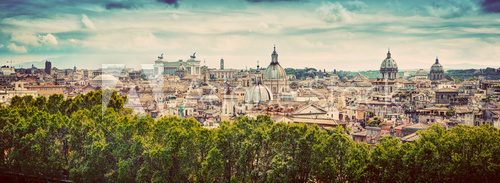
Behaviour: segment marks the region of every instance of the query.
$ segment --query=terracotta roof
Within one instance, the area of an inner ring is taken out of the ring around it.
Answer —
[[[417,124],[413,124],[402,128],[409,128],[420,129],[424,129],[428,128],[428,125],[421,123],[415,123]]]
[[[414,133],[410,134],[401,138],[402,141],[407,142],[413,142],[418,139],[419,139],[419,137],[417,133]]]
[[[439,89],[434,92],[449,93],[458,92],[458,89],[452,88],[441,88],[443,89]]]

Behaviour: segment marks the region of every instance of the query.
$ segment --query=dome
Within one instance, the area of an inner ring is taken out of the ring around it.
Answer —
[[[394,59],[391,56],[390,50],[387,54],[387,58],[383,60],[382,64],[381,65],[381,69],[396,69],[398,68],[396,63]]]
[[[213,94],[208,94],[210,95],[205,95],[200,98],[200,101],[205,103],[209,103],[220,102],[220,98],[217,96]]]
[[[264,72],[264,76],[263,74],[264,79],[268,80],[271,79],[284,79],[286,78],[286,74],[283,68],[278,64],[272,64],[267,67],[267,68]]]
[[[416,71],[415,76],[427,76],[427,72],[425,70],[421,69],[420,69]]]
[[[365,76],[360,73],[359,73],[355,76],[354,76],[352,80],[355,82],[359,82],[368,81],[369,79]]]
[[[439,61],[437,57],[435,62],[431,67],[431,72],[443,72],[443,68],[441,64],[440,65]]]
[[[101,75],[99,75],[95,77],[90,81],[90,85],[94,87],[111,88],[121,87],[122,85],[122,83],[115,77],[111,75],[105,74]]]
[[[245,102],[248,103],[263,103],[272,100],[272,94],[271,90],[267,87],[261,84],[257,84],[247,89],[247,90],[245,93]]]
[[[285,79],[286,79],[286,74],[284,70],[281,66],[278,61],[278,55],[276,51],[276,50],[275,46],[272,54],[272,56],[271,54],[272,60],[270,64],[264,72],[263,78],[266,80]]]

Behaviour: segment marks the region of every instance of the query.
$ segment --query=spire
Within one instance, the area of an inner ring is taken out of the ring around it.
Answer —
[[[388,47],[387,58],[391,58],[390,48],[389,49]]]
[[[273,48],[273,52],[271,56],[272,56],[272,59],[271,64],[278,64],[278,55],[276,51],[276,47],[275,44]]]
[[[436,57],[435,63],[438,64],[439,64],[439,60],[437,56]]]

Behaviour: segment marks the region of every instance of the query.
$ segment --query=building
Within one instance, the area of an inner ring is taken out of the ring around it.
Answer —
[[[0,90],[0,104],[5,103],[9,103],[13,97],[17,96],[21,97],[26,96],[38,97],[38,95],[37,91],[28,90],[25,86],[25,84],[27,83],[18,81],[19,82],[13,82],[14,87],[13,90]]]
[[[220,62],[220,68],[218,69],[207,69],[206,72],[202,73],[204,75],[203,78],[208,78],[213,81],[214,80],[223,81],[234,80],[237,78],[236,75],[238,72],[238,70],[234,69],[229,69],[225,68],[225,64],[224,59],[221,59]]]
[[[455,99],[458,95],[458,90],[456,89],[448,88],[444,88],[435,91],[435,103],[438,104],[451,104]]]
[[[62,85],[38,85],[36,86],[26,86],[27,90],[31,91],[35,91],[38,95],[39,96],[49,97],[52,95],[58,94],[62,95],[66,93],[65,92],[66,86]]]
[[[155,76],[164,75],[178,75],[181,70],[183,77],[187,75],[196,76],[200,76],[201,74],[201,64],[200,66],[201,61],[200,60],[196,60],[196,53],[195,53],[189,57],[191,58],[185,61],[181,59],[182,60],[174,61],[165,61],[163,60],[164,58],[163,54],[160,56],[158,58],[155,62],[154,67],[154,74]]]
[[[259,104],[268,102],[272,100],[273,100],[273,94],[271,90],[266,86],[261,84],[260,80],[258,78],[255,85],[248,88],[245,94],[245,103],[250,104]]]
[[[17,78],[15,74],[15,70],[14,68],[10,66],[5,65],[0,67],[0,89],[4,88],[8,88],[11,84],[13,82],[17,80]]]
[[[387,93],[391,93],[396,91],[396,80],[398,71],[398,67],[395,61],[392,57],[390,51],[388,51],[387,56],[382,62],[381,64],[380,71],[381,77],[372,83],[375,87],[374,89],[376,92]]]
[[[15,70],[14,67],[9,66],[5,65],[3,66],[1,66],[0,69],[0,75],[2,75],[6,76],[15,74]]]
[[[45,70],[44,68],[45,73],[50,75],[52,71],[52,65],[50,61],[46,61],[45,64]]]
[[[270,88],[275,98],[279,98],[279,94],[286,91],[288,87],[288,79],[284,70],[281,66],[278,61],[278,55],[276,51],[276,50],[275,46],[274,49],[271,55],[271,62],[270,64],[263,73],[263,84]]]
[[[380,68],[380,72],[382,76],[382,79],[387,80],[395,80],[397,77],[398,67],[395,61],[391,56],[390,49],[387,54],[387,56],[383,61]]]
[[[425,70],[421,69],[417,70],[413,78],[414,81],[418,81],[425,80],[428,78],[428,74]]]
[[[429,75],[429,79],[434,82],[437,81],[442,80],[444,77],[444,71],[442,66],[439,62],[439,59],[436,57],[435,63],[431,66],[431,69]]]
[[[220,63],[220,70],[224,70],[224,60],[225,59],[221,58]]]
[[[228,88],[223,97],[222,108],[222,110],[221,115],[226,116],[235,116],[237,112],[236,111],[237,100],[237,96]]]

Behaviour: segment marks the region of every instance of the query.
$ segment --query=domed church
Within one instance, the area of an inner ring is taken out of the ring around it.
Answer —
[[[387,54],[387,56],[383,61],[380,68],[380,72],[382,75],[382,79],[389,80],[395,80],[397,77],[398,67],[395,61],[391,56],[390,49]]]
[[[253,86],[247,89],[245,93],[245,103],[250,104],[260,104],[268,102],[272,100],[273,100],[273,95],[269,88],[261,84],[260,81],[257,81],[256,85]]]
[[[398,69],[398,67],[395,61],[391,56],[390,49],[387,53],[387,57],[382,61],[380,69],[381,77],[377,79],[378,80],[372,83],[375,87],[374,89],[376,92],[389,93],[395,92],[397,87],[396,86],[396,81]]]
[[[433,81],[438,81],[443,79],[444,77],[444,71],[442,66],[439,62],[439,59],[436,57],[435,63],[431,66],[429,77],[430,80]]]
[[[270,88],[275,98],[277,98],[278,94],[285,92],[288,86],[288,80],[286,74],[284,70],[281,66],[278,61],[278,55],[276,51],[276,47],[274,47],[274,49],[271,55],[271,62],[270,64],[264,72],[263,75],[263,84]]]

